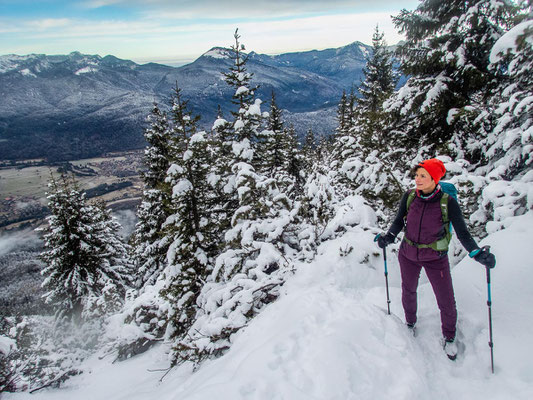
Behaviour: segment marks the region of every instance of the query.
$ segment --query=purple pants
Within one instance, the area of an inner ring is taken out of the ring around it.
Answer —
[[[421,269],[424,268],[427,276],[432,286],[437,302],[440,311],[443,336],[447,339],[454,339],[456,331],[457,313],[448,257],[446,256],[430,261],[414,261],[407,258],[401,250],[399,255],[402,283],[402,303],[405,314],[406,322],[413,325],[417,319],[417,288]]]

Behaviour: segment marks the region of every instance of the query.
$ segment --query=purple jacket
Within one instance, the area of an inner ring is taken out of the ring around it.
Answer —
[[[395,237],[404,227],[404,219],[407,214],[405,234],[407,238],[413,242],[423,244],[429,244],[441,238],[445,235],[445,231],[443,223],[440,202],[443,193],[437,188],[437,192],[431,197],[427,199],[416,196],[411,204],[407,213],[407,198],[410,191],[405,193],[400,203],[400,207],[397,215],[389,231]],[[448,202],[448,215],[454,230],[462,244],[468,252],[478,248],[477,244],[468,231],[458,204],[456,200],[450,196]],[[437,260],[447,254],[446,252],[439,252],[429,248],[420,248],[410,245],[403,240],[399,251],[407,258],[413,261],[432,261]]]
[[[442,214],[440,200],[442,193],[439,193],[430,199],[423,199],[418,196],[416,196],[411,204],[407,215],[405,235],[410,241],[421,244],[430,244],[445,236],[445,231],[442,219]],[[403,241],[399,250],[409,259],[415,261],[430,261],[438,259],[443,256],[446,252],[438,252],[429,248],[420,248],[410,245]]]

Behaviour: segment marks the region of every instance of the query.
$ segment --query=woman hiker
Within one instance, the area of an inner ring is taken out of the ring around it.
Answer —
[[[468,231],[457,200],[452,196],[444,193],[439,182],[446,172],[444,165],[439,159],[429,159],[418,164],[411,171],[414,175],[416,189],[407,191],[401,200],[398,213],[389,230],[386,234],[378,236],[377,241],[380,248],[384,248],[393,242],[400,231],[405,227],[405,234],[399,250],[399,257],[402,285],[402,301],[407,327],[414,329],[417,318],[417,288],[421,269],[423,267],[435,294],[441,317],[444,350],[449,358],[454,360],[457,355],[456,331],[457,313],[447,251],[451,234],[448,221],[450,221],[461,243],[474,259],[487,267],[492,268],[496,265],[495,256],[486,248],[480,249]],[[443,212],[448,214],[448,218],[443,217]]]

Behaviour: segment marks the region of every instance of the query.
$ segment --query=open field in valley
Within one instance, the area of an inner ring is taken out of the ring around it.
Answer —
[[[89,198],[98,198],[104,200],[111,208],[132,208],[139,199],[141,188],[141,183],[139,175],[142,165],[141,160],[143,151],[132,151],[124,153],[111,154],[106,157],[78,160],[59,165],[49,166],[42,165],[34,166],[29,163],[20,162],[16,165],[0,168],[0,229],[10,229],[15,228],[22,223],[36,222],[43,217],[45,212],[47,187],[52,175],[56,178],[60,177],[61,171],[66,171],[74,176],[81,188],[86,191]]]

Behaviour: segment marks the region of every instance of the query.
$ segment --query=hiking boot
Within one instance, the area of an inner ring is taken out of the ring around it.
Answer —
[[[450,360],[455,360],[457,356],[458,350],[457,344],[455,340],[453,339],[445,339],[444,341],[443,348],[447,356]]]
[[[416,330],[415,323],[406,323],[406,325],[408,329],[412,334],[414,336],[416,336]]]

